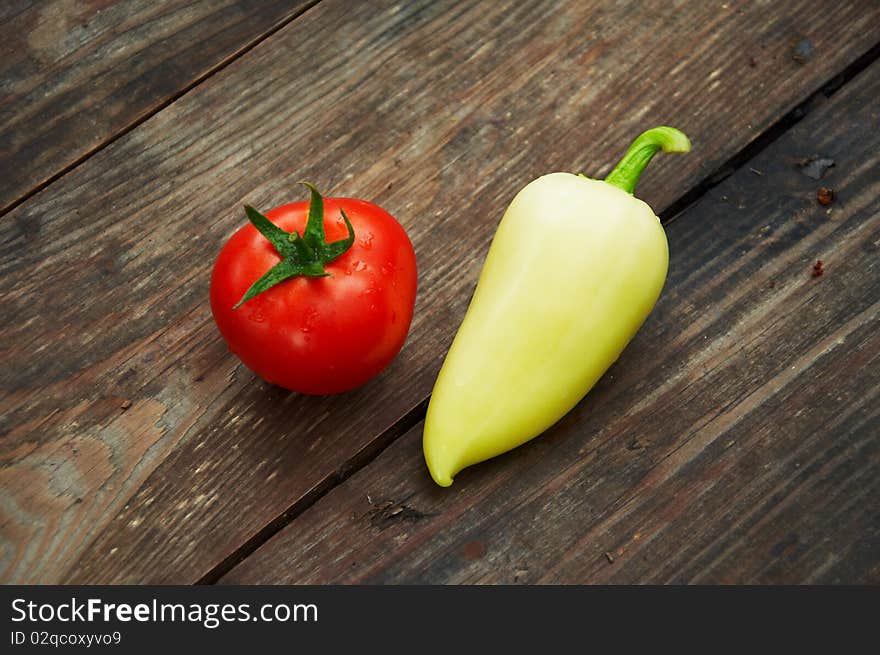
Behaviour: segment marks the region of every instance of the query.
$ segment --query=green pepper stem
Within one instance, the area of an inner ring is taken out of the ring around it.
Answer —
[[[691,144],[688,138],[683,132],[671,127],[659,126],[646,131],[637,137],[618,164],[605,179],[606,182],[622,189],[632,195],[642,173],[656,152],[661,149],[666,153],[685,153],[690,151]]]

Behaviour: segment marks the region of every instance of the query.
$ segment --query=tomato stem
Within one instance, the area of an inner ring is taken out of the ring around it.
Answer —
[[[275,248],[282,260],[270,269],[251,285],[233,309],[237,309],[247,301],[283,281],[297,276],[314,277],[329,276],[323,267],[343,254],[353,245],[355,237],[354,229],[344,211],[339,209],[348,231],[348,237],[327,244],[324,226],[324,202],[322,196],[315,186],[307,182],[303,182],[311,191],[308,217],[306,227],[302,236],[296,231],[288,233],[273,223],[265,216],[249,205],[244,207],[247,218],[251,223]]]
[[[687,136],[679,130],[671,127],[659,126],[646,131],[637,137],[618,164],[604,180],[609,183],[622,189],[631,195],[642,173],[654,155],[661,149],[666,153],[685,153],[690,151],[691,144]]]

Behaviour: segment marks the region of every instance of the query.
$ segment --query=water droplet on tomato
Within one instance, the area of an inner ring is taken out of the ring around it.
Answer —
[[[318,317],[318,311],[313,307],[307,307],[304,312],[301,326],[299,328],[302,333],[306,334],[312,331],[315,327]]]
[[[352,270],[355,272],[361,272],[366,271],[368,267],[366,263],[360,260],[355,260],[352,265]]]
[[[368,233],[363,235],[359,240],[360,245],[366,250],[370,250],[372,245],[373,237],[373,233]]]

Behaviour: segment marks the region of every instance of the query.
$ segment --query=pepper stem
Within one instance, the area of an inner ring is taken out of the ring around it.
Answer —
[[[685,153],[690,151],[691,144],[688,138],[683,132],[671,127],[659,126],[646,131],[637,137],[618,164],[605,179],[606,182],[622,189],[631,195],[642,173],[654,155],[661,149],[666,153]]]

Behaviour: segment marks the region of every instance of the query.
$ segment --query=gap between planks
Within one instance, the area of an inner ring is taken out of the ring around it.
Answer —
[[[192,81],[145,113],[133,119],[130,123],[109,136],[74,160],[60,169],[7,205],[0,209],[0,218],[24,203],[84,163],[92,157],[132,131],[186,95],[211,77],[220,72],[316,6],[322,0],[310,0],[309,2],[264,32],[242,46],[233,53],[222,59]]]
[[[391,445],[425,418],[430,394],[420,402],[332,474],[323,480],[201,577],[195,585],[213,585],[335,488],[366,467]],[[663,225],[671,223],[688,208],[766,149],[813,111],[824,100],[830,98],[860,73],[880,58],[880,41],[839,72],[824,82],[793,108],[703,179],[686,191],[658,214]],[[302,13],[317,4],[317,0],[304,9]]]
[[[876,44],[837,74],[824,83],[793,108],[715,170],[658,214],[664,226],[668,224],[712,189],[720,184],[777,140],[814,110],[820,102],[831,97],[851,80],[880,58],[880,42]]]

